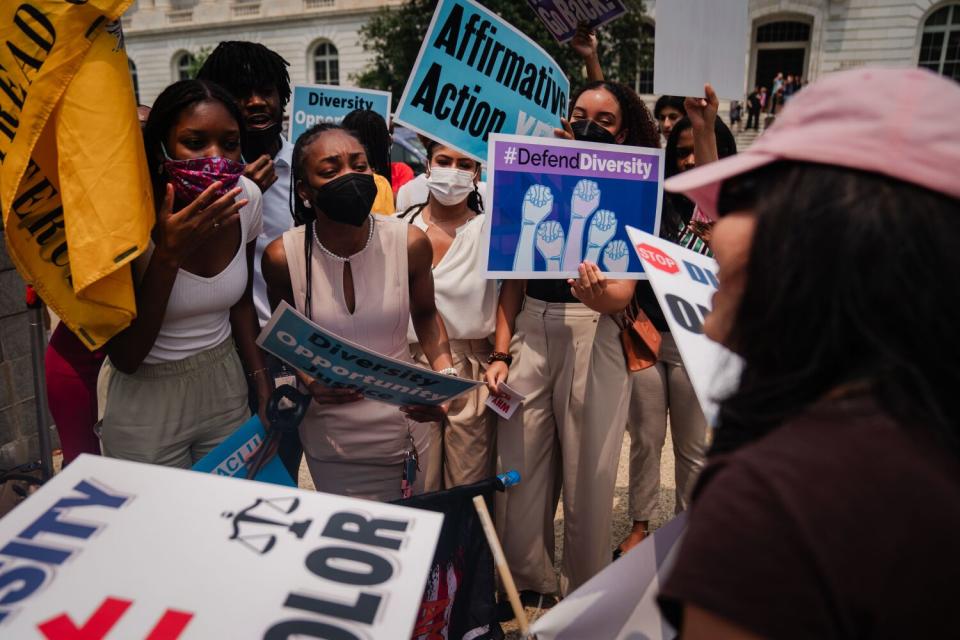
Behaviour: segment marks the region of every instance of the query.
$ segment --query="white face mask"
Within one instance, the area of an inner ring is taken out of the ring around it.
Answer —
[[[431,172],[427,179],[427,185],[432,196],[443,205],[450,206],[460,203],[474,190],[474,172],[451,168],[431,167]]]

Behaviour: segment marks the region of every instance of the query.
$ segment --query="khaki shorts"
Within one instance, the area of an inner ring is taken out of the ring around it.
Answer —
[[[102,448],[105,456],[174,467],[189,468],[240,426],[249,416],[246,379],[233,340],[229,338],[218,346],[179,361],[154,364],[142,364],[134,374],[125,374],[113,368],[108,375],[109,384],[101,429]]]

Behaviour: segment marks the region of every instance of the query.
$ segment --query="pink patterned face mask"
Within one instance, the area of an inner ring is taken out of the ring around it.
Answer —
[[[243,163],[219,156],[179,160],[170,158],[165,151],[164,167],[174,187],[175,198],[178,202],[186,204],[192,202],[206,189],[216,181],[222,181],[222,187],[216,192],[217,198],[222,196],[235,187],[245,168]]]

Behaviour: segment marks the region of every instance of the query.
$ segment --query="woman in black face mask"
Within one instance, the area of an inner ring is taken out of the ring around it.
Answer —
[[[498,497],[498,528],[510,566],[519,589],[542,594],[569,593],[610,563],[612,507],[618,459],[626,415],[627,371],[615,317],[628,305],[634,293],[635,281],[606,279],[596,264],[585,262],[579,266],[579,278],[572,280],[507,280],[503,285],[498,309],[495,348],[485,377],[492,394],[509,377],[509,386],[526,395],[523,406],[508,420],[499,420],[497,439],[501,468],[519,470],[524,482]],[[659,136],[650,112],[628,87],[602,81],[588,84],[574,97],[570,117],[556,133],[560,138],[658,148]],[[562,484],[564,504],[564,552],[559,586],[553,568],[553,516]]]
[[[407,341],[407,325],[411,320],[424,353],[434,370],[454,374],[445,327],[435,308],[431,269],[432,247],[425,233],[403,220],[370,214],[377,191],[363,145],[354,135],[335,125],[317,125],[297,140],[292,157],[292,208],[299,225],[271,243],[264,254],[262,268],[273,308],[283,299],[325,329],[386,356],[412,362]],[[401,498],[401,483],[406,479],[417,493],[428,474],[429,423],[443,419],[444,408],[419,405],[399,408],[364,398],[358,391],[329,387],[321,380],[299,374],[302,384],[315,398],[299,430],[309,468],[317,490],[382,501]],[[415,478],[404,475],[413,461],[418,458],[420,469]]]

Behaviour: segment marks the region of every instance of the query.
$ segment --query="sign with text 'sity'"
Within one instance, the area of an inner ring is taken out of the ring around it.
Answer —
[[[388,123],[391,105],[391,93],[386,91],[327,85],[311,85],[297,84],[292,87],[291,107],[289,125],[289,139],[292,144],[308,129],[317,124],[325,123],[340,124],[346,115],[355,110],[371,110],[382,116]]]
[[[258,337],[257,344],[290,365],[328,386],[336,388],[359,390],[366,398],[396,405],[439,405],[478,386],[480,382],[440,374],[413,364],[379,354],[325,330],[309,320],[284,301],[277,309]]]
[[[396,121],[428,137],[455,148],[479,161],[485,161],[490,134],[497,133],[545,136],[560,126],[560,118],[568,116],[569,82],[558,65],[539,45],[498,16],[472,0],[440,0],[395,115]]]
[[[581,0],[574,2],[567,0],[528,0],[528,3],[556,40],[561,43],[565,43],[572,39],[577,31],[578,25],[583,24],[591,29],[595,29],[608,23],[625,14],[627,9],[621,0]]]
[[[584,261],[593,262],[611,278],[645,279],[644,266],[630,248],[626,229],[628,225],[655,233],[659,232],[663,177],[662,150],[658,149],[555,139],[500,135],[492,137],[488,165],[488,207],[484,227],[486,277],[504,279],[552,279],[577,277],[579,265]]]
[[[705,256],[629,226],[627,230],[634,250],[643,262],[658,302],[668,323],[697,398],[709,425],[714,426],[719,400],[730,392],[738,382],[742,364],[740,358],[704,334],[704,322],[712,307],[712,299],[719,286],[717,261]]]
[[[0,521],[0,637],[97,640],[113,638],[193,639],[228,638],[347,638],[390,639],[411,636],[443,519],[439,513],[190,471],[83,454]]]

